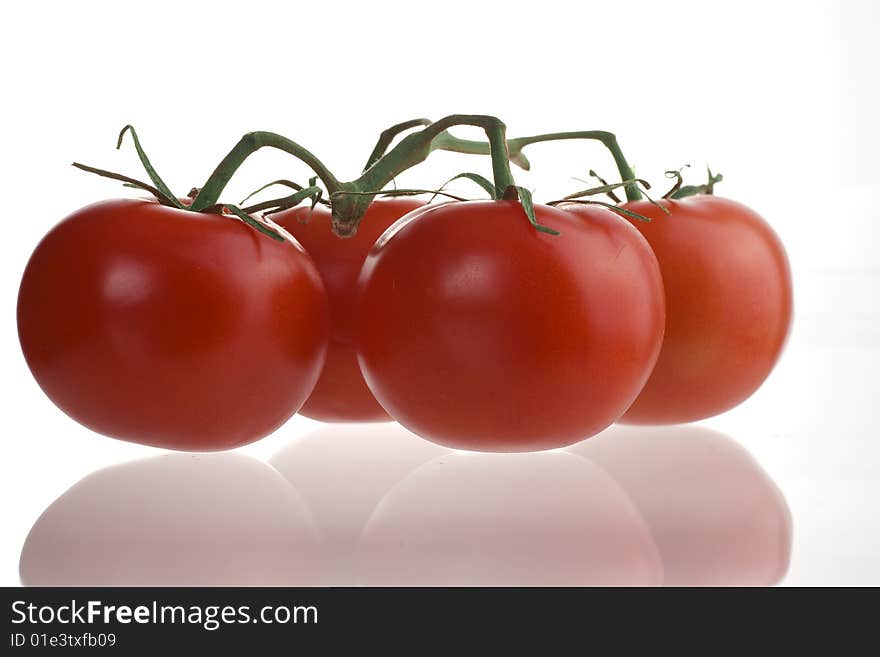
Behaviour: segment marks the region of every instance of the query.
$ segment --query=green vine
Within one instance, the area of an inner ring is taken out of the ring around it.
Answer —
[[[531,166],[522,149],[533,144],[551,141],[583,139],[600,141],[611,152],[622,181],[610,184],[590,169],[590,176],[598,179],[601,185],[570,194],[552,204],[567,202],[586,203],[616,207],[592,198],[603,193],[619,204],[615,190],[624,188],[627,200],[636,201],[643,197],[668,212],[665,206],[654,201],[646,192],[650,187],[646,181],[636,178],[613,133],[595,130],[550,133],[507,139],[505,123],[493,116],[454,114],[434,122],[421,118],[395,124],[382,132],[359,177],[350,181],[342,181],[311,151],[286,137],[273,132],[259,131],[245,134],[223,158],[202,186],[189,192],[190,204],[180,200],[159,175],[146,154],[134,128],[127,124],[118,135],[117,149],[121,147],[126,134],[130,136],[150,183],[74,162],[79,169],[116,180],[153,194],[160,204],[186,211],[229,214],[275,239],[285,238],[271,223],[250,216],[262,212],[265,216],[310,200],[313,208],[319,203],[330,206],[333,231],[343,237],[352,235],[373,199],[378,196],[403,196],[430,193],[432,202],[438,194],[458,200],[466,199],[444,192],[446,185],[457,179],[468,179],[481,187],[492,199],[518,202],[529,221],[539,232],[557,233],[537,221],[531,192],[516,184],[510,168],[511,162],[525,169]],[[288,180],[276,180],[250,194],[238,205],[220,203],[220,197],[231,179],[249,157],[264,146],[281,150],[300,160],[314,172],[314,177],[304,186]],[[492,170],[492,181],[476,173],[462,173],[447,181],[439,190],[397,189],[395,181],[400,174],[424,161],[435,150],[490,155]],[[709,171],[707,184],[684,186],[681,171],[671,171],[666,174],[676,179],[674,186],[663,198],[676,199],[699,193],[712,194],[714,185],[723,178]],[[242,207],[254,195],[273,185],[284,185],[294,193]],[[456,138],[449,130],[457,126],[475,126],[485,133],[487,142]],[[622,213],[631,218],[645,218],[629,211]],[[391,183],[396,189],[385,189]]]
[[[383,133],[369,160],[367,167],[357,179],[347,182],[340,181],[323,162],[301,145],[279,134],[268,132],[248,132],[226,155],[202,187],[191,207],[197,211],[213,206],[232,177],[248,157],[263,147],[270,147],[284,151],[300,160],[310,167],[321,181],[330,197],[333,229],[340,236],[351,236],[356,230],[359,222],[374,196],[404,171],[424,161],[432,151],[439,149],[454,150],[467,147],[466,143],[449,135],[448,129],[458,125],[468,125],[481,128],[488,138],[488,153],[491,157],[496,198],[519,200],[520,195],[509,167],[509,154],[504,125],[498,118],[484,115],[451,115],[425,126],[427,119],[417,119],[392,126]],[[399,133],[423,125],[421,130],[404,136],[393,148],[387,150],[392,141]],[[523,203],[524,210],[530,222],[537,225],[531,203]]]
[[[140,161],[153,185],[124,175],[75,162],[73,166],[84,171],[123,182],[125,186],[140,189],[153,195],[160,204],[183,211],[210,213],[234,216],[252,228],[269,237],[278,241],[291,241],[292,239],[285,231],[266,218],[258,219],[250,215],[261,210],[271,208],[277,209],[296,205],[307,198],[320,198],[322,190],[314,185],[299,189],[295,194],[251,206],[243,209],[233,204],[219,204],[216,196],[210,204],[195,204],[200,199],[204,199],[203,189],[193,188],[187,196],[193,201],[189,205],[182,202],[171,190],[158,174],[142,146],[134,126],[126,125],[119,134],[117,141],[117,150],[121,147],[126,133],[130,134]]]

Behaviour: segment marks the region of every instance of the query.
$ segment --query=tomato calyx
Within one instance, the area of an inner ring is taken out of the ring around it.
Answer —
[[[690,185],[684,186],[682,171],[691,165],[687,165],[677,170],[670,170],[665,172],[666,178],[674,178],[675,182],[672,188],[663,195],[662,199],[679,199],[701,194],[708,195],[714,195],[714,185],[723,180],[722,173],[714,174],[711,169],[707,165],[707,182],[700,185]]]
[[[615,203],[622,203],[621,199],[615,194],[613,187],[609,187],[609,183],[593,169],[589,169],[589,176],[596,179],[600,184],[600,185],[608,187],[607,191],[604,192],[607,197],[611,199]]]
[[[254,212],[263,210],[267,210],[267,214],[281,211],[293,206],[289,204],[294,195],[278,198],[245,207],[243,210],[247,212]],[[263,185],[248,195],[238,204],[243,206],[246,202],[261,192],[270,187],[278,185],[287,187],[301,193],[308,188],[295,182],[285,179],[279,179]],[[320,188],[318,193],[312,197],[311,209],[320,204],[330,207],[330,202],[323,197],[324,191]],[[309,187],[316,187],[318,178],[314,177],[309,180]]]
[[[183,200],[174,194],[153,166],[142,146],[133,125],[128,124],[119,133],[116,149],[120,149],[126,134],[130,133],[138,156],[152,184],[114,172],[74,162],[73,166],[84,171],[123,182],[125,186],[145,191],[153,195],[159,204],[185,211],[233,216],[259,232],[277,241],[295,241],[288,233],[266,216],[255,218],[253,213],[270,208],[283,209],[298,204],[307,198],[320,199],[322,190],[314,184],[304,188],[300,187],[295,194],[248,207],[242,208],[236,205],[216,202],[207,206],[198,206],[197,202],[203,190],[194,186]]]
[[[627,189],[637,186],[642,188],[641,193],[652,203],[668,214],[668,209],[647,196],[646,190],[651,188],[650,184],[643,179],[635,178],[617,183],[608,183],[598,176],[591,169],[590,174],[599,179],[602,185],[572,193],[560,199],[546,203],[550,206],[554,207],[566,204],[575,204],[594,205],[606,208],[624,217],[646,222],[651,222],[650,218],[616,204],[598,200],[588,197],[610,194],[616,189],[623,187]]]

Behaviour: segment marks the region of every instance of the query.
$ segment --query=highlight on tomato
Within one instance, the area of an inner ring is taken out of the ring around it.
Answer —
[[[156,187],[88,167],[80,167],[127,181],[155,194],[156,200],[120,199],[99,202],[76,211],[56,225],[37,246],[24,271],[18,299],[18,330],[24,357],[41,388],[60,409],[85,426],[108,436],[167,448],[203,451],[234,448],[267,435],[286,421],[304,403],[322,369],[328,337],[327,298],[313,261],[293,239],[236,208],[223,206],[198,213],[172,195],[143,157]]]

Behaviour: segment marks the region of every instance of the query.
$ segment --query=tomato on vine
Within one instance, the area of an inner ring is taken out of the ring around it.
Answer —
[[[711,183],[693,195],[671,196],[657,205],[641,200],[625,203],[623,207],[651,218],[652,222],[632,222],[652,247],[662,271],[667,310],[666,331],[659,359],[647,384],[621,421],[642,424],[668,424],[693,421],[719,414],[738,405],[756,391],[777,363],[788,335],[792,319],[792,279],[785,250],[778,236],[760,215],[740,203],[713,195]]]
[[[311,259],[282,227],[256,212],[291,208],[307,198],[320,199],[321,190],[312,185],[289,196],[244,208],[219,203],[219,196],[238,167],[250,154],[266,145],[284,150],[310,165],[332,198],[330,224],[335,234],[351,238],[366,214],[383,215],[375,224],[375,234],[415,205],[406,200],[371,202],[378,191],[403,170],[423,160],[433,149],[451,147],[485,153],[484,144],[462,144],[446,132],[447,126],[483,120],[479,117],[453,116],[407,137],[386,155],[385,151],[397,132],[431,122],[421,119],[392,127],[383,134],[362,175],[353,182],[341,182],[309,151],[279,135],[266,132],[246,133],[202,186],[184,200],[175,196],[156,173],[130,125],[119,136],[129,133],[153,185],[84,165],[78,167],[150,192],[156,200],[119,199],[86,207],[61,222],[37,247],[24,273],[19,296],[18,321],[21,344],[32,373],[49,397],[70,416],[99,432],[129,440],[182,449],[224,449],[255,440],[282,424],[312,392],[323,366],[329,331],[326,292]],[[329,370],[342,370],[356,388],[339,387],[343,404],[328,411],[342,417],[385,416],[364,386],[351,354],[334,348]],[[347,275],[352,283],[371,238],[367,228],[362,237],[351,241]],[[337,307],[334,336],[348,340],[343,300]],[[329,281],[334,267],[322,260]],[[265,241],[243,224],[274,239]]]
[[[727,411],[748,398],[762,384],[778,361],[789,333],[792,317],[792,280],[785,249],[777,235],[764,219],[743,204],[713,196],[714,184],[722,179],[709,173],[708,184],[682,187],[679,172],[667,172],[677,177],[677,183],[664,199],[657,202],[643,199],[631,169],[612,134],[594,131],[557,133],[514,139],[507,142],[513,156],[521,155],[520,150],[529,144],[562,139],[599,139],[609,148],[624,182],[627,201],[614,206],[648,241],[660,265],[666,302],[666,320],[663,347],[649,380],[621,421],[642,424],[669,424],[695,421]],[[618,185],[607,185],[587,192],[609,191]],[[587,191],[569,196],[581,199]]]
[[[632,403],[651,371],[661,345],[664,319],[662,284],[657,263],[647,243],[632,226],[604,208],[578,207],[571,211],[533,204],[528,193],[512,184],[504,142],[493,144],[494,200],[449,203],[414,211],[392,226],[375,244],[360,275],[355,336],[362,373],[379,402],[401,424],[425,438],[456,448],[490,451],[525,451],[561,447],[595,434],[614,422]]]
[[[310,207],[294,207],[271,213],[273,220],[297,239],[313,259],[321,275],[329,299],[331,316],[331,333],[326,361],[315,388],[300,411],[302,415],[329,422],[367,422],[392,420],[367,387],[358,365],[353,340],[352,316],[357,278],[368,252],[380,235],[400,217],[427,204],[412,195],[420,190],[387,190],[380,195],[371,193],[372,188],[391,180],[394,174],[419,159],[406,150],[394,149],[390,159],[383,157],[396,136],[413,128],[430,126],[432,122],[426,119],[415,119],[394,125],[382,132],[364,167],[361,179],[352,183],[340,183],[319,160],[293,142],[276,135],[261,134],[262,143],[301,156],[313,167],[329,191],[330,202],[320,199]],[[457,139],[444,130],[433,129],[432,137],[414,150],[443,149],[482,154],[490,152],[486,144]],[[257,143],[245,147],[231,159],[227,171],[232,172],[250,153]],[[279,183],[300,191],[304,188],[288,180],[279,180],[264,187]],[[527,160],[521,158],[518,163],[527,165]]]
[[[303,403],[321,372],[328,336],[327,300],[317,269],[300,246],[273,227],[235,208],[218,207],[198,213],[172,195],[142,156],[156,187],[82,166],[151,191],[157,200],[119,199],[97,203],[78,210],[57,224],[36,247],[25,269],[19,293],[17,315],[20,342],[29,367],[44,392],[65,413],[91,429],[113,437],[167,448],[206,451],[231,448],[261,438],[283,424]]]
[[[330,309],[330,338],[325,364],[313,391],[300,410],[301,414],[318,420],[336,422],[359,422],[388,421],[392,419],[376,400],[364,380],[360,370],[354,345],[353,311],[357,278],[369,251],[378,238],[391,224],[410,211],[424,206],[424,201],[411,198],[376,199],[368,207],[355,234],[347,239],[341,239],[333,233],[331,211],[320,205],[314,208],[296,207],[273,214],[274,221],[292,234],[303,246],[315,263],[327,292]]]
[[[324,163],[297,143],[274,133],[249,133],[229,152],[194,201],[196,208],[216,202],[216,190],[222,188],[242,163],[255,151],[266,146],[282,150],[298,158],[311,167],[328,192],[329,202],[322,200],[311,208],[296,207],[272,213],[273,220],[292,234],[313,258],[322,277],[329,298],[331,314],[331,335],[326,361],[314,390],[301,410],[303,415],[326,421],[387,421],[392,419],[376,400],[363,379],[355,351],[352,313],[357,278],[368,252],[378,237],[395,221],[409,212],[425,205],[425,201],[406,197],[375,199],[380,195],[408,194],[418,190],[381,190],[400,172],[424,159],[432,150],[443,149],[469,153],[490,153],[487,144],[458,139],[448,133],[447,128],[461,123],[486,127],[495,133],[496,150],[498,142],[497,126],[487,117],[454,115],[435,123],[423,118],[394,125],[382,133],[359,178],[352,182],[340,182]],[[400,133],[415,127],[424,127],[422,131],[403,138],[400,144],[386,153],[394,138]],[[281,180],[275,182],[303,190],[293,182]],[[517,158],[519,165],[527,165],[525,158]]]
[[[663,316],[662,288],[655,259],[639,232],[609,212],[596,208],[567,211],[532,204],[530,195],[512,182],[508,159],[525,166],[527,159],[507,148],[504,124],[492,116],[452,115],[435,123],[416,121],[426,127],[405,137],[386,154],[382,139],[363,174],[353,182],[340,182],[318,158],[295,142],[271,133],[249,133],[231,150],[193,203],[196,208],[215,201],[216,193],[249,155],[265,145],[283,150],[309,164],[329,194],[331,212],[313,211],[339,236],[350,238],[365,221],[387,182],[437,149],[491,154],[494,183],[463,173],[492,193],[493,201],[449,203],[415,210],[390,227],[372,249],[360,274],[353,331],[340,322],[342,334],[351,330],[361,372],[381,409],[410,429],[436,442],[473,449],[515,451],[556,447],[578,441],[601,430],[620,416],[635,398],[651,370],[662,340]],[[329,387],[315,391],[326,403],[323,416],[338,419],[351,416],[353,406],[344,397],[345,389],[328,369]],[[456,139],[446,131],[456,125],[473,125],[486,131],[489,145]],[[341,258],[331,245],[325,264]],[[358,381],[353,367],[347,367],[347,381]],[[302,219],[303,209],[289,213]],[[607,143],[609,133],[596,133]]]
[[[86,207],[64,220],[39,244],[26,269],[19,294],[18,323],[23,352],[39,384],[59,407],[88,427],[119,438],[183,449],[221,449],[243,444],[271,432],[301,407],[303,414],[328,421],[397,421],[428,439],[458,448],[515,452],[560,447],[593,435],[613,422],[668,423],[695,420],[728,410],[750,395],[766,378],[781,352],[791,321],[791,280],[784,249],[767,223],[742,205],[712,196],[712,184],[681,189],[681,179],[664,201],[645,201],[613,134],[601,131],[557,133],[507,140],[503,122],[487,115],[450,115],[435,123],[419,118],[385,130],[358,179],[342,182],[312,152],[274,132],[248,132],[186,201],[174,196],[152,167],[130,125],[128,130],[153,185],[91,167],[76,166],[151,192],[153,200],[118,199]],[[597,139],[609,149],[624,181],[587,190],[546,205],[534,205],[529,192],[513,183],[510,161],[528,169],[524,146],[557,139]],[[493,181],[462,173],[489,193],[491,200],[433,204],[405,196],[424,190],[388,190],[385,185],[438,149],[491,155]],[[291,195],[242,208],[218,202],[220,195],[243,161],[263,146],[283,150],[310,166],[316,177]],[[447,131],[458,124],[482,128],[489,143],[456,139]],[[616,187],[626,187],[626,204],[612,194]],[[598,193],[609,193],[617,205],[595,200]],[[396,134],[420,126],[389,148]],[[296,206],[311,197],[311,208]]]

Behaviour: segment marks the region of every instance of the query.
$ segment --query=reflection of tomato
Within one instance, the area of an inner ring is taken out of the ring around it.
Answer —
[[[777,583],[787,570],[791,552],[792,528],[790,512],[782,493],[751,455],[732,439],[700,426],[663,427],[631,427],[615,426],[592,439],[567,449],[585,457],[603,469],[619,483],[649,525],[663,561],[664,583],[668,586],[767,586]]]
[[[27,586],[303,586],[324,584],[323,557],[311,513],[295,489],[268,465],[237,453],[204,454],[197,457],[176,453],[120,464],[96,471],[74,485],[43,512],[27,536],[20,559],[21,582]]]
[[[657,364],[643,391],[622,420],[628,423],[680,423],[708,417],[732,408],[750,396],[766,378],[779,357],[789,330],[792,312],[791,278],[785,251],[777,236],[760,216],[741,204],[709,194],[662,202],[671,210],[668,216],[647,201],[629,203],[624,206],[653,219],[650,223],[632,221],[649,242],[660,264],[665,290],[667,312],[664,342]]]
[[[301,439],[291,442],[269,461],[296,489],[311,512],[319,532],[323,578],[322,586],[350,586],[358,583],[359,576],[353,569],[353,556],[357,542],[371,514],[387,492],[414,469],[433,458],[449,453],[448,449],[421,439],[395,423],[373,423],[369,424],[328,424]]]
[[[358,274],[369,251],[379,236],[395,221],[407,213],[424,205],[424,201],[408,198],[379,199],[370,205],[354,236],[343,239],[333,234],[330,225],[330,211],[319,206],[310,212],[310,208],[298,207],[273,215],[273,219],[297,238],[313,259],[323,280],[329,298],[331,317],[331,336],[325,365],[314,390],[300,411],[304,415],[324,421],[386,421],[390,419],[368,388],[362,376],[352,342],[352,311]]]
[[[359,361],[366,380],[381,405],[404,426],[428,439],[454,447],[496,451],[521,451],[559,447],[596,433],[617,419],[633,401],[650,373],[660,347],[664,320],[662,286],[657,265],[649,246],[629,224],[602,208],[581,208],[570,212],[537,205],[537,221],[561,232],[559,236],[539,232],[529,224],[520,203],[503,201],[447,203],[408,215],[386,232],[368,256],[360,276],[356,337]]]
[[[67,414],[96,431],[118,438],[170,448],[201,450],[226,449],[258,439],[274,430],[295,413],[312,389],[323,363],[327,337],[327,302],[319,276],[308,255],[291,243],[274,241],[233,218],[169,208],[152,201],[126,199],[101,202],[79,210],[57,225],[39,244],[26,267],[18,300],[18,333],[26,359],[41,388]]]
[[[433,459],[416,469],[385,494],[359,536],[355,561],[357,585],[378,586],[585,586],[660,585],[663,577],[662,563],[648,527],[622,488],[602,469],[577,456],[559,451],[527,454],[450,454]]]

